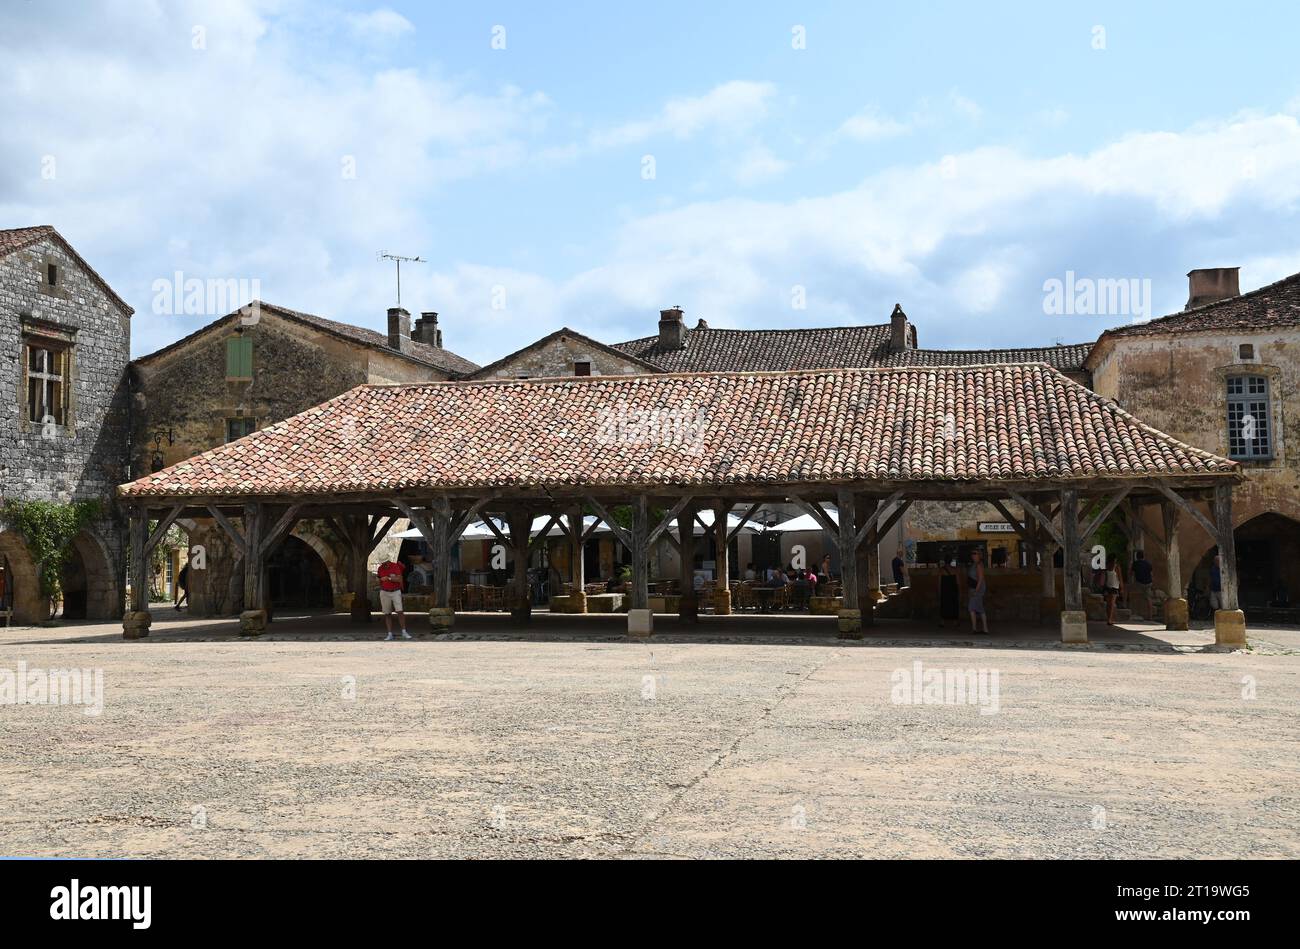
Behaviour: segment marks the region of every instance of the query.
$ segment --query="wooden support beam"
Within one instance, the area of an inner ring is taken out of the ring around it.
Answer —
[[[899,503],[879,527],[877,531],[877,535],[882,537],[890,532],[914,502],[910,498]]]
[[[225,514],[214,505],[208,505],[208,510],[214,519],[222,528],[230,538],[234,545],[240,553],[246,552],[247,546],[244,536],[232,524]]]
[[[368,623],[371,618],[369,595],[369,581],[368,558],[370,552],[369,541],[371,532],[368,517],[364,514],[345,515],[342,525],[347,537],[349,552],[349,581],[350,591],[353,595],[351,609],[351,621],[355,623]]]
[[[1042,511],[1020,494],[1009,489],[1005,492],[1021,506],[1024,511],[1035,519],[1058,546],[1065,546],[1064,538],[1062,533],[1053,522],[1054,515],[1049,516]],[[1063,505],[1058,507],[1056,513],[1058,513],[1063,509]]]
[[[450,539],[453,544],[457,542],[462,534],[485,504],[490,500],[487,496],[474,501],[471,506],[454,519],[449,535]]]
[[[747,523],[762,505],[762,502],[752,504],[747,511],[741,516],[737,525],[734,529],[730,529],[727,534],[726,539],[729,544],[744,528]],[[726,508],[730,509],[730,504],[728,503]]]
[[[512,548],[512,543],[499,528],[495,520],[489,514],[483,518],[483,522],[503,547],[508,550]]]
[[[839,492],[837,505],[839,522],[837,529],[839,552],[841,566],[843,607],[850,610],[857,609],[859,600],[856,551],[858,546],[854,530],[855,503],[852,491],[842,487]]]
[[[141,613],[148,611],[150,578],[148,574],[147,530],[148,526],[148,511],[144,508],[135,508],[131,510],[129,528],[131,576],[131,599],[130,612]]]
[[[1185,593],[1181,575],[1181,550],[1178,538],[1180,523],[1181,507],[1173,502],[1166,500],[1161,503],[1162,523],[1164,534],[1162,548],[1166,562],[1167,595],[1172,598],[1184,598]]]
[[[265,576],[265,547],[263,542],[265,534],[265,516],[264,505],[259,502],[249,502],[245,504],[243,518],[244,536],[247,546],[243,559],[244,567],[244,611],[266,610],[266,599]]]
[[[880,503],[873,512],[864,522],[859,529],[856,536],[856,544],[861,545],[871,531],[875,528],[880,517],[887,507],[898,502],[905,492],[900,489],[888,497],[885,501]]]
[[[1131,492],[1131,487],[1125,487],[1115,493],[1103,507],[1080,532],[1079,543],[1081,547],[1086,545],[1092,536],[1101,526],[1110,515],[1127,496]]]
[[[831,519],[828,513],[818,503],[810,501],[796,494],[789,494],[790,500],[811,516],[820,524],[823,529],[833,534],[839,533],[839,528],[835,521]]]
[[[159,521],[157,526],[145,541],[145,554],[147,558],[163,538],[184,509],[185,504],[177,504]]]
[[[574,593],[585,593],[585,536],[582,509],[582,505],[575,505],[570,508],[567,516],[570,542],[570,585]],[[585,611],[585,605],[581,608]]]
[[[535,548],[546,541],[552,528],[559,522],[559,514],[553,514],[538,534],[533,537],[530,542],[530,550]]]
[[[303,506],[300,502],[290,505],[273,527],[267,532],[262,541],[264,557],[270,554],[284,539],[291,531],[297,522],[299,514]]]
[[[679,617],[683,622],[698,622],[698,600],[694,586],[694,557],[696,546],[694,526],[698,518],[698,509],[695,504],[689,503],[680,507],[677,518],[678,530],[680,577],[681,590],[679,600]]]
[[[368,541],[367,554],[373,551],[385,537],[398,518],[395,514],[386,517],[376,516],[371,524],[371,531]]]
[[[991,498],[988,503],[995,508],[1008,524],[1012,526],[1015,531],[1022,539],[1031,544],[1037,543],[1027,524],[1022,524],[1005,506],[1000,499]]]
[[[532,511],[527,508],[515,508],[508,512],[507,518],[514,555],[514,572],[512,578],[510,611],[513,618],[520,622],[528,622],[532,616],[531,593],[528,577],[528,564],[532,547],[531,540]]]
[[[859,530],[855,536],[859,538],[855,552],[858,601],[851,605],[860,611],[861,623],[863,627],[873,626],[876,597],[880,591],[880,571],[878,519],[883,512],[883,506],[876,498],[857,492],[854,497],[855,524],[866,528],[865,538]]]
[[[634,538],[632,532],[622,527],[598,500],[593,497],[587,496],[586,501],[610,529],[617,540],[631,553],[634,546]]]
[[[1162,483],[1157,482],[1155,486],[1163,495],[1192,517],[1209,535],[1213,539],[1217,539],[1219,530],[1217,525],[1213,523],[1185,499]]]
[[[730,598],[730,572],[729,549],[730,536],[728,532],[727,519],[731,506],[728,502],[720,500],[714,504],[713,511],[714,516],[715,570],[715,586],[714,609],[716,614],[723,615],[731,613]]]
[[[673,522],[692,500],[693,495],[685,495],[676,502],[659,523],[649,532],[648,544],[652,547],[659,537],[670,528]],[[693,537],[693,526],[689,531]],[[681,524],[679,520],[679,533],[681,529]],[[692,523],[688,521],[688,526]]]

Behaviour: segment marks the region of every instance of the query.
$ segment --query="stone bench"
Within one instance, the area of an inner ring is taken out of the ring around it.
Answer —
[[[667,614],[672,613],[679,613],[681,595],[671,594],[666,595],[657,595],[648,597],[647,607],[653,613]]]
[[[809,612],[813,615],[838,615],[842,604],[842,597],[812,596],[809,600]]]
[[[625,607],[625,595],[620,593],[603,593],[601,594],[589,594],[586,600],[588,613],[614,613],[623,611]]]

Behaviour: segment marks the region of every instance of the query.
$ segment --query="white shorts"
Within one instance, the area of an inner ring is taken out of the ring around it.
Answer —
[[[402,591],[398,590],[390,591],[381,589],[379,592],[381,609],[384,614],[395,612],[404,612],[402,601]]]

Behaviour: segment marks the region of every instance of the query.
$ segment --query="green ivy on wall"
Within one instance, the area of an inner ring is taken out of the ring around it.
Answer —
[[[62,596],[62,570],[70,555],[75,537],[88,524],[100,515],[101,508],[100,501],[89,500],[64,504],[47,501],[8,501],[3,508],[4,518],[22,538],[37,567],[42,596],[58,599]]]

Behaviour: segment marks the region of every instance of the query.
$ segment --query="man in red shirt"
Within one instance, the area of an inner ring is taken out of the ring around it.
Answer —
[[[406,629],[402,598],[403,577],[405,569],[401,563],[390,560],[379,565],[377,571],[380,587],[380,603],[387,631],[386,641],[394,641],[391,614],[396,611],[399,620],[402,638],[408,640],[412,638]]]

